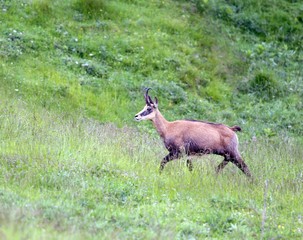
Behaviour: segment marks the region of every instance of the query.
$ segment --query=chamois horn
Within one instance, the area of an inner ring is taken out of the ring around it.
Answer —
[[[146,90],[144,91],[146,91],[144,96],[147,104],[152,104],[153,102],[149,95],[148,96],[148,91],[152,88],[149,87],[144,89]]]

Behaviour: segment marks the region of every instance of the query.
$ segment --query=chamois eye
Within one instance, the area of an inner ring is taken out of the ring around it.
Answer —
[[[153,110],[152,111],[152,107],[147,107],[145,111],[141,113],[141,116],[146,116],[150,114]]]

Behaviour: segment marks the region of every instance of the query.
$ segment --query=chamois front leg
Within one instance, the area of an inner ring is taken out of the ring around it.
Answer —
[[[228,157],[224,157],[224,160],[217,166],[216,173],[219,174],[223,169],[229,162],[230,161],[226,158]]]
[[[165,156],[161,162],[160,167],[160,174],[164,168],[164,167],[169,161],[179,158],[179,154],[180,155],[178,152],[174,152],[172,151],[166,156]]]
[[[193,170],[193,166],[192,161],[190,158],[188,158],[186,164],[190,172],[191,171]]]

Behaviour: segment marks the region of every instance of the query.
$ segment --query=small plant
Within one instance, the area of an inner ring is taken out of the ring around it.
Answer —
[[[16,58],[22,55],[24,52],[26,48],[25,44],[25,40],[24,33],[20,31],[14,29],[7,32],[5,38],[1,38],[0,41],[0,56],[7,58]]]

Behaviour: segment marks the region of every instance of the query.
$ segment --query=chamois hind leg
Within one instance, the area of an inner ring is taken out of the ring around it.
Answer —
[[[253,177],[252,176],[248,167],[244,161],[243,160],[239,153],[237,154],[235,155],[237,156],[231,157],[230,161],[236,165],[241,171],[249,177]]]
[[[162,162],[161,160],[160,169],[160,173],[164,168],[164,167],[169,161],[179,158],[180,154],[177,152],[169,152],[169,154],[163,158]]]

